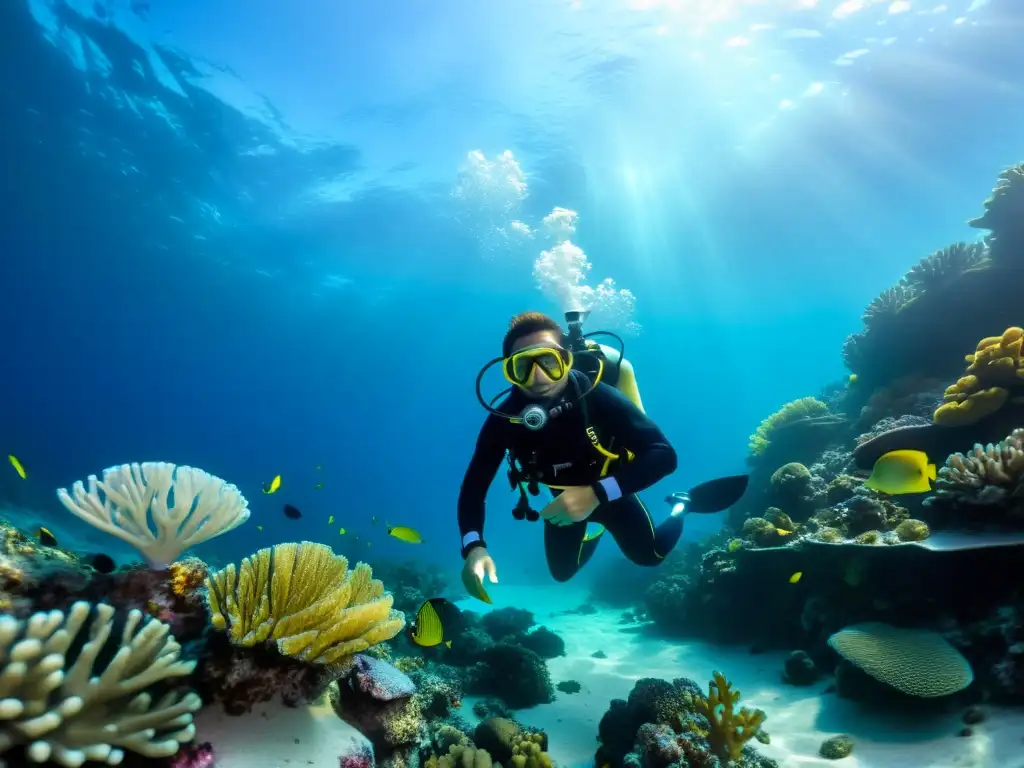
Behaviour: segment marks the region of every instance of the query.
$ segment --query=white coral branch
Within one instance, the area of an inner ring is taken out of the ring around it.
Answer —
[[[173,562],[188,548],[228,531],[245,522],[249,516],[248,503],[237,487],[200,469],[163,462],[146,462],[121,465],[104,470],[102,482],[94,474],[88,477],[88,491],[80,480],[70,488],[57,490],[58,498],[70,512],[99,529],[124,540],[142,553],[153,568],[162,568]]]
[[[112,633],[114,609],[108,605],[77,602],[66,615],[60,611],[40,612],[23,622],[8,616],[0,617],[0,754],[15,745],[24,745],[29,762],[40,763],[51,761],[67,768],[77,768],[89,760],[114,765],[121,764],[126,749],[148,757],[169,757],[194,736],[192,714],[201,707],[201,699],[193,692],[180,697],[173,690],[155,702],[143,689],[158,682],[191,674],[196,663],[180,661],[180,647],[169,635],[169,626],[153,618],[143,624],[141,611],[130,611],[116,655],[101,673],[94,677],[92,668]],[[67,653],[92,614],[88,638],[68,668]]]

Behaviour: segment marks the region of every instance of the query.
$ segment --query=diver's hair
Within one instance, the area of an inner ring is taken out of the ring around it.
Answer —
[[[513,317],[510,322],[508,330],[503,338],[502,351],[503,358],[509,356],[515,343],[521,338],[542,331],[550,331],[554,332],[560,344],[564,344],[564,332],[559,322],[542,312],[523,312]]]

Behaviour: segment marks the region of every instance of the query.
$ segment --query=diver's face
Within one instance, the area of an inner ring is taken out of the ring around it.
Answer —
[[[540,366],[534,368],[532,381],[529,385],[521,388],[527,395],[540,399],[552,398],[560,395],[569,382],[569,376],[564,376],[560,381],[553,381]],[[512,353],[531,347],[549,346],[555,348],[561,348],[561,340],[559,335],[551,331],[540,331],[520,338],[513,346]]]

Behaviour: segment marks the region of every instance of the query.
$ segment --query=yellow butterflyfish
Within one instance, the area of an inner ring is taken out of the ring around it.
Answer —
[[[875,463],[871,475],[865,483],[866,487],[891,495],[925,493],[931,490],[930,482],[936,479],[936,465],[929,462],[927,454],[918,450],[895,450],[882,455]]]
[[[345,535],[347,532],[346,528],[342,527],[339,531],[340,535]]]
[[[12,454],[8,454],[8,459],[10,463],[21,478],[22,479],[27,479],[27,474],[24,467],[16,456]]]
[[[422,535],[414,529],[404,526],[391,526],[386,523],[387,533],[395,538],[408,543],[412,543],[416,544],[423,543]]]

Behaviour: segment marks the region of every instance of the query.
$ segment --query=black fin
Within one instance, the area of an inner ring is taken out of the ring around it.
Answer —
[[[715,479],[705,482],[696,486],[689,491],[690,500],[686,507],[686,511],[699,514],[720,512],[734,505],[744,494],[747,488],[749,480],[749,475],[737,475]]]

